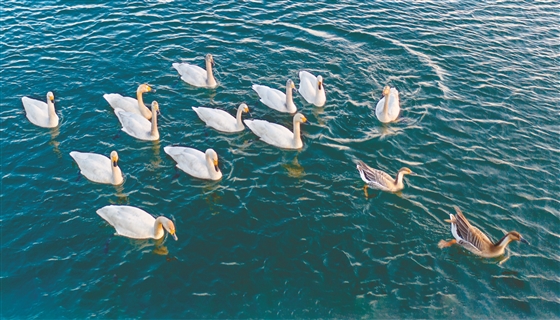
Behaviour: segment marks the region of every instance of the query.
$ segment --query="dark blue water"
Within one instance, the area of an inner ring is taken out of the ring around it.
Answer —
[[[228,2],[132,1],[103,4],[70,4],[66,2],[4,1],[0,14],[1,140],[2,178],[1,201],[1,315],[6,318],[451,318],[558,318],[560,314],[559,196],[560,6],[554,1],[446,2]],[[249,131],[225,135],[204,126],[190,107],[209,106],[234,112],[240,102],[248,103],[252,117],[291,126],[291,117],[263,106],[250,86],[256,83],[281,88],[302,69],[323,75],[328,100],[324,108],[312,107],[297,93],[294,102],[310,122],[302,126],[304,146],[301,151],[285,151],[265,144]],[[439,250],[437,241],[452,238],[448,224],[443,222],[457,204],[473,224],[496,240],[512,229],[518,231],[532,244],[511,243],[509,260],[481,259],[457,247]],[[125,134],[103,94],[111,92],[133,97],[139,83],[150,83],[157,92],[145,94],[145,102],[160,102],[160,142],[139,141]],[[179,241],[133,240],[113,235],[115,230],[94,212],[109,204],[131,205],[175,220]],[[218,183],[196,180],[175,168],[175,162],[162,151],[167,144],[216,149],[224,176]],[[108,153],[117,149],[126,182],[120,187],[93,183],[82,177],[69,151]],[[354,162],[358,159],[392,174],[405,165],[419,175],[405,178],[406,189],[396,194],[370,192],[366,199]],[[174,61],[202,65],[206,53],[213,53],[219,87],[214,90],[195,88],[183,82],[171,66]],[[57,129],[38,128],[27,121],[20,99],[24,96],[44,100],[47,91],[53,91],[60,125]],[[402,121],[384,126],[375,117],[374,108],[386,83],[400,91]]]

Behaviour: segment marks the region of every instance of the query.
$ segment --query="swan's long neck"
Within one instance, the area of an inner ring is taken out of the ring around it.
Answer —
[[[157,113],[155,109],[153,108],[152,107],[152,111],[151,128],[151,136],[159,138],[159,132],[157,126]]]
[[[321,84],[316,96],[315,103],[318,106],[322,106],[325,104],[326,100],[326,93],[325,93],[323,84]]]
[[[209,174],[214,180],[218,175],[219,177],[219,169],[215,168],[213,159],[208,155],[205,156],[207,164],[207,168],[209,172]]]
[[[137,97],[138,105],[140,112],[145,118],[150,119],[152,115],[150,110],[148,109],[144,103],[143,98],[143,92],[139,90],[137,92]]]
[[[394,183],[397,188],[402,188],[404,187],[403,183],[404,173],[401,171],[400,170],[397,174],[396,178],[394,182]]]
[[[320,85],[318,82],[317,87],[316,100],[318,100],[323,93],[324,95],[324,88],[322,82]]]
[[[293,99],[293,93],[292,88],[290,84],[287,84],[286,87],[286,107],[289,112],[292,113],[296,112],[297,110],[294,104]]]
[[[240,129],[244,129],[244,126],[242,120],[243,107],[239,107],[237,111],[236,118],[237,124],[237,128]]]
[[[216,86],[217,83],[213,75],[212,62],[209,60],[206,61],[207,80],[207,84],[209,87],[213,87]]]
[[[118,165],[111,163],[112,171],[112,180],[114,185],[119,185],[123,182],[123,178],[121,170],[118,166]]]
[[[58,118],[55,111],[54,102],[49,99],[47,99],[48,113],[49,121],[52,125],[53,124],[57,121]]]
[[[159,239],[163,237],[164,235],[164,231],[162,223],[165,218],[162,216],[161,216],[157,218],[156,219],[154,223],[154,239]]]
[[[293,124],[293,141],[295,146],[302,146],[303,142],[302,144],[300,129],[300,122],[294,119]]]
[[[384,105],[383,110],[383,114],[386,116],[388,116],[389,107],[388,109],[389,104],[389,100],[390,94],[387,94],[385,97]]]

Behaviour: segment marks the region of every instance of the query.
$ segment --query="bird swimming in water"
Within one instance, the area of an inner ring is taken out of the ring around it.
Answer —
[[[366,184],[364,187],[364,192],[368,197],[367,190],[368,186],[374,189],[390,192],[396,192],[402,190],[404,187],[403,178],[405,174],[414,174],[409,168],[404,167],[399,170],[395,178],[393,178],[388,174],[380,170],[371,168],[362,161],[357,161],[357,169],[359,172],[361,178]]]
[[[451,231],[455,239],[449,241],[441,240],[438,244],[438,248],[444,248],[456,244],[466,249],[476,255],[486,258],[493,258],[503,255],[509,243],[513,241],[518,241],[529,244],[517,231],[510,231],[495,243],[491,241],[489,237],[477,228],[471,225],[457,206],[454,206],[457,215],[450,214],[450,219],[444,221],[451,224]],[[504,259],[500,264],[504,262],[509,258]]]

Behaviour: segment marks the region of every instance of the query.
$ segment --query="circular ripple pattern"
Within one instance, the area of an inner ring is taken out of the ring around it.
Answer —
[[[55,0],[44,6],[33,1],[3,2],[0,39],[1,88],[2,226],[2,313],[3,317],[212,318],[468,317],[473,318],[558,317],[560,305],[559,236],[559,126],[560,6],[552,1],[482,3],[478,1],[370,3],[221,1],[186,4],[180,1],[130,1],[120,4],[69,5]],[[190,107],[206,105],[234,112],[240,102],[248,103],[252,117],[291,125],[291,119],[262,105],[250,86],[255,83],[281,88],[302,69],[323,75],[328,99],[325,108],[314,108],[295,94],[296,106],[311,120],[302,127],[305,147],[298,152],[275,149],[257,140],[253,133],[222,134],[205,127]],[[452,238],[445,220],[457,204],[474,224],[496,240],[509,230],[518,230],[532,245],[511,244],[511,259],[500,266],[496,260],[482,260],[459,248],[437,249],[438,240]],[[121,131],[117,118],[102,96],[107,92],[133,96],[139,83],[151,83],[157,92],[145,94],[145,101],[158,100],[161,110],[159,143],[139,141]],[[96,209],[109,204],[135,205],[153,214],[170,216],[176,223],[179,241],[141,241],[112,236],[115,230],[95,214]],[[217,150],[225,177],[217,183],[193,179],[178,169],[162,148],[170,144]],[[126,182],[120,188],[92,183],[83,178],[68,152],[74,150],[106,154],[118,149]],[[406,165],[419,175],[406,178],[406,189],[400,194],[373,193],[366,200],[354,162],[358,159],[391,173]],[[212,90],[193,88],[181,81],[171,64],[184,61],[202,65],[205,53],[214,54],[219,88]],[[62,125],[52,130],[35,127],[26,120],[20,97],[42,98],[52,89]],[[376,121],[374,109],[385,83],[399,88],[403,121],[385,126]]]

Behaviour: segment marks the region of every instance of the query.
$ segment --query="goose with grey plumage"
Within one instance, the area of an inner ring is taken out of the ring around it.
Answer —
[[[388,174],[380,170],[372,168],[367,165],[362,161],[357,161],[357,169],[359,172],[361,178],[366,184],[364,187],[364,192],[367,198],[367,186],[371,187],[372,189],[376,189],[389,192],[396,192],[402,190],[404,187],[403,179],[405,174],[414,174],[409,168],[404,167],[399,170],[395,178],[392,177]]]
[[[518,241],[529,244],[517,231],[510,231],[495,243],[485,234],[476,227],[472,226],[457,206],[454,206],[457,215],[450,214],[450,219],[444,221],[451,224],[451,231],[455,239],[449,241],[441,240],[438,244],[438,248],[444,248],[456,244],[466,249],[476,255],[486,258],[491,258],[498,257],[504,254],[506,249],[510,242],[514,241]],[[504,259],[501,263],[505,262]]]

